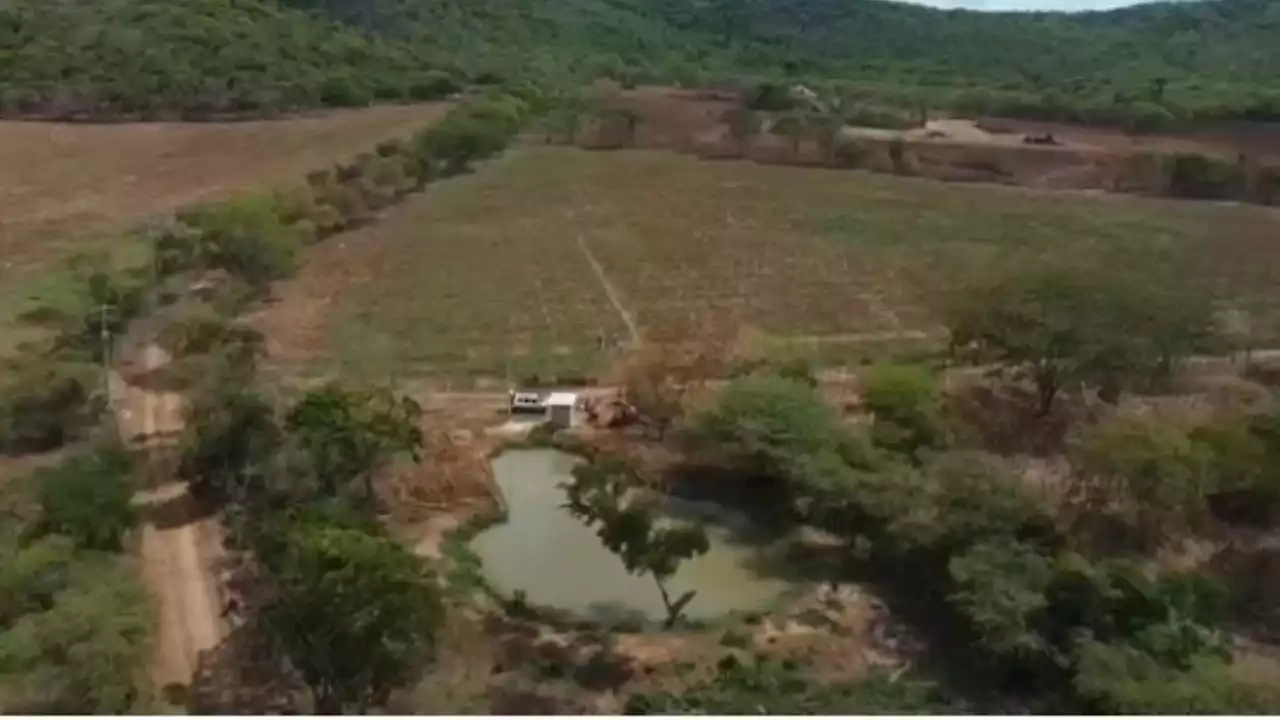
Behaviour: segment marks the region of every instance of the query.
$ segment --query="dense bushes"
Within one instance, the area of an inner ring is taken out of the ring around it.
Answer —
[[[270,114],[323,105],[364,105],[375,102],[440,99],[458,87],[446,72],[429,69],[414,50],[398,40],[374,37],[316,16],[280,8],[273,3],[214,0],[174,3],[151,0],[110,0],[89,4],[59,0],[37,2],[14,0],[0,10],[0,57],[5,57],[6,74],[0,81],[0,114],[106,118],[152,117],[201,119],[241,113]]]
[[[4,374],[0,379],[0,452],[34,452],[52,449],[82,434],[95,423],[98,413],[106,402],[99,389],[103,386],[102,369],[86,362],[27,355],[2,365]]]
[[[22,714],[122,714],[146,709],[151,698],[141,677],[150,648],[151,604],[132,564],[118,553],[124,534],[132,524],[129,459],[113,450],[70,457],[60,465],[32,476],[5,478],[4,494],[0,494],[0,712]]]
[[[732,381],[714,406],[695,417],[693,437],[704,456],[718,456],[740,472],[741,482],[757,487],[762,476],[787,485],[797,512],[869,553],[870,565],[922,603],[931,623],[951,627],[935,639],[953,638],[968,672],[1006,693],[1069,701],[1068,707],[1103,713],[1151,706],[1170,712],[1209,708],[1219,712],[1260,707],[1256,692],[1225,675],[1226,645],[1220,627],[1226,607],[1225,588],[1202,574],[1161,571],[1140,561],[1097,555],[1098,549],[1060,527],[1050,508],[1003,459],[973,451],[944,451],[925,455],[918,466],[900,451],[876,458],[842,452],[855,435],[837,422],[815,392],[802,386],[770,378]],[[1077,458],[1083,487],[1106,489],[1105,498],[1081,491],[1108,512],[1137,510],[1131,524],[1142,541],[1175,538],[1195,521],[1213,484],[1204,482],[1204,454],[1188,436],[1143,420],[1118,420],[1091,430],[1081,439]],[[896,368],[878,371],[872,401],[879,413],[911,426],[921,419],[904,409],[936,407],[926,376]],[[1161,704],[1161,686],[1170,691]]]
[[[874,419],[871,436],[876,444],[889,451],[911,456],[923,451],[942,449],[950,443],[952,437],[940,387],[936,378],[923,368],[900,366],[881,365],[873,368],[866,374],[862,393],[864,406]]]
[[[62,535],[71,539],[82,549],[120,552],[125,534],[135,525],[136,517],[131,503],[133,492],[130,458],[119,450],[101,450],[95,453],[72,457],[53,469],[35,474],[35,481],[39,486],[39,498],[42,509],[41,530],[46,533]]]

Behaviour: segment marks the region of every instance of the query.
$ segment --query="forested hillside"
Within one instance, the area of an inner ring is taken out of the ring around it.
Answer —
[[[1083,121],[1120,121],[1154,125],[1174,120],[1226,117],[1265,119],[1280,117],[1280,3],[1264,0],[1216,0],[1158,3],[1103,13],[985,13],[939,10],[881,0],[388,0],[113,0],[93,4],[64,0],[4,0],[0,2],[0,95],[5,113],[122,113],[171,108],[217,111],[341,104],[430,96],[442,88],[437,70],[467,81],[497,81],[517,75],[575,77],[609,75],[623,80],[704,83],[767,76],[817,82],[842,80],[902,102],[954,106],[964,110]]]
[[[449,90],[447,81],[407,45],[384,42],[375,36],[318,16],[312,17],[259,0],[1,0],[0,5],[0,109],[8,115],[93,116],[207,116],[254,110],[283,110],[324,105],[356,105],[378,100],[437,97]]]

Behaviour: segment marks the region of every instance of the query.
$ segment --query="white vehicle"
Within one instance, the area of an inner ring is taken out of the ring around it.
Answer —
[[[509,391],[509,408],[512,413],[544,413],[546,410],[546,406],[543,396],[538,393],[513,391]]]

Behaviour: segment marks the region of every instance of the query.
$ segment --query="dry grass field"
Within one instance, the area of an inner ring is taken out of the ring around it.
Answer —
[[[446,103],[339,111],[281,120],[223,123],[137,123],[110,125],[21,122],[0,122],[0,250],[0,333],[4,333],[17,302],[45,283],[40,273],[75,252],[93,249],[111,249],[117,232],[146,218],[192,203],[219,198],[255,186],[267,186],[300,180],[306,173],[372,148],[379,140],[410,134],[448,109]]]
[[[625,340],[634,330],[649,339],[700,338],[751,331],[847,360],[851,355],[829,350],[916,339],[936,328],[929,309],[931,290],[1004,262],[1034,256],[1073,258],[1092,253],[1135,267],[1170,268],[1239,291],[1254,314],[1254,332],[1263,338],[1280,338],[1280,214],[1263,208],[1035,191],[1005,187],[956,184],[872,174],[699,160],[668,153],[537,148],[515,152],[469,176],[440,184],[392,211],[383,222],[311,249],[302,275],[278,288],[279,301],[258,317],[277,360],[302,373],[342,371],[401,376],[488,377],[571,374],[599,369],[596,339],[600,333]]]

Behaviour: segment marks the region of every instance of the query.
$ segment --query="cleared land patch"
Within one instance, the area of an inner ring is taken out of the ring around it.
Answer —
[[[337,111],[284,120],[220,123],[137,123],[112,125],[18,122],[0,122],[0,224],[0,331],[16,310],[13,305],[31,293],[44,290],[39,272],[78,251],[116,248],[120,231],[144,219],[195,202],[218,199],[248,188],[298,182],[308,172],[371,149],[379,140],[407,135],[447,111],[447,104],[438,104]]]
[[[936,288],[984,273],[997,264],[1036,256],[1069,259],[1088,253],[1234,288],[1244,296],[1259,338],[1280,336],[1280,215],[1266,209],[1110,196],[1041,193],[1013,188],[953,184],[872,174],[734,163],[711,163],[673,154],[539,148],[520,151],[467,177],[445,183],[392,211],[382,223],[311,250],[301,276],[279,288],[280,301],[260,317],[278,359],[289,364],[312,361],[380,374],[452,376],[580,372],[593,370],[599,335],[625,338],[627,330],[578,243],[581,237],[644,338],[661,340],[735,335],[746,328],[818,350],[829,360],[841,359],[822,343],[858,345],[866,338],[915,340],[936,327],[929,296]]]

